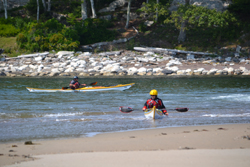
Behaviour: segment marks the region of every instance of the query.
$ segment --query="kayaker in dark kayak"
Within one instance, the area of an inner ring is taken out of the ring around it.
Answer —
[[[86,86],[86,84],[80,84],[78,81],[78,77],[76,76],[75,75],[72,81],[71,81],[69,85],[71,89],[76,89],[80,87],[81,86]]]
[[[151,98],[146,101],[143,108],[141,109],[144,111],[149,108],[153,108],[153,106],[156,106],[156,108],[162,110],[162,112],[166,115],[168,115],[167,110],[166,110],[164,105],[161,99],[157,97],[158,93],[157,90],[153,89],[154,90],[151,90],[149,94],[151,95]]]

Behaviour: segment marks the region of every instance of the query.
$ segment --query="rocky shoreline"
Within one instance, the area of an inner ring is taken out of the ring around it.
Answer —
[[[189,53],[187,54],[172,52],[161,52],[157,53],[153,52],[123,51],[118,51],[98,53],[82,52],[61,51],[57,53],[52,53],[46,52],[27,55],[23,55],[13,58],[2,57],[0,63],[0,77],[49,77],[62,76],[62,77],[78,75],[79,76],[148,76],[177,76],[223,75],[250,75],[250,56],[241,57],[237,55],[232,57],[224,57],[212,55],[207,55],[205,54],[201,55]]]

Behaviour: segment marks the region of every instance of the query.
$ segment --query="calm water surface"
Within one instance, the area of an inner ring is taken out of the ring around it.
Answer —
[[[199,125],[222,124],[250,123],[250,77],[227,77],[187,77],[125,78],[90,78],[78,79],[82,83],[89,83],[97,81],[99,86],[103,86],[121,84],[136,83],[133,87],[124,91],[91,92],[73,93],[31,93],[27,91],[26,87],[44,88],[60,88],[63,86],[67,86],[71,78],[0,78],[0,142],[61,138],[80,137],[91,136],[98,133],[109,132],[154,128]],[[145,119],[141,109],[149,95],[150,89],[157,89],[161,98],[168,109],[180,107],[185,107],[189,108],[189,112],[183,113],[175,111],[169,111],[169,116],[155,121]],[[135,109],[132,113],[124,114],[119,111],[119,106],[129,106]]]

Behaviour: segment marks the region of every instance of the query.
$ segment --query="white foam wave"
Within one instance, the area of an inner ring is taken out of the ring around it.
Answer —
[[[143,116],[144,117],[134,117],[130,119],[134,120],[143,120],[147,119]]]
[[[74,113],[63,113],[49,114],[45,114],[44,117],[58,117],[71,116],[81,115],[84,113],[82,112],[78,112]]]
[[[56,119],[57,122],[65,121],[69,121],[69,119]]]
[[[223,99],[231,101],[250,101],[250,95],[248,94],[231,94],[229,95],[223,95],[215,97],[213,97],[211,98],[216,100],[217,99]]]
[[[205,117],[250,117],[250,113],[244,113],[240,114],[207,114],[201,116]]]
[[[94,137],[96,135],[102,133],[100,132],[89,132],[88,134],[87,132],[85,136],[88,137]]]
[[[84,121],[86,119],[82,118],[80,119],[56,119],[57,122],[64,121]]]
[[[0,116],[7,118],[17,118],[21,117],[21,114],[17,113],[0,113]]]

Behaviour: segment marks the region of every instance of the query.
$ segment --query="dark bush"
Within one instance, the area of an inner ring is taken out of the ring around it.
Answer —
[[[117,32],[112,30],[108,30],[106,26],[111,26],[107,21],[99,19],[86,19],[82,25],[82,23],[78,23],[75,25],[75,29],[78,33],[80,38],[79,40],[81,45],[91,44],[94,43],[104,41],[111,41],[116,38],[115,37],[117,33]]]

